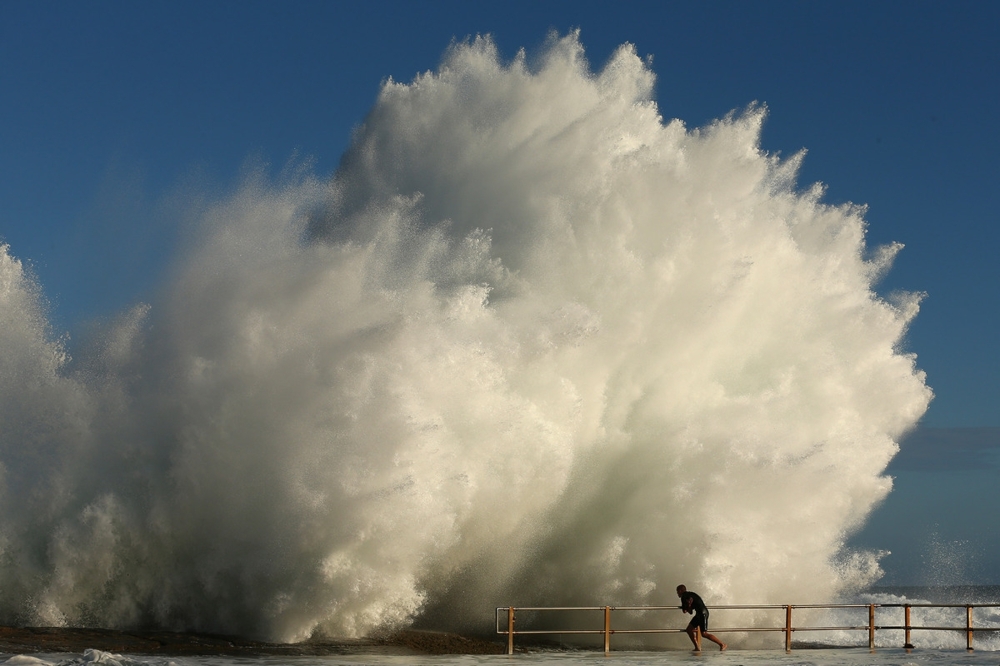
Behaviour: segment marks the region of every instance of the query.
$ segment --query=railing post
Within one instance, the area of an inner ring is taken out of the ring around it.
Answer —
[[[514,637],[515,615],[515,611],[514,607],[508,607],[508,620],[507,655],[513,655],[514,651]]]
[[[610,636],[611,632],[610,625],[611,606],[604,606],[604,650],[607,655],[610,651]]]
[[[869,639],[869,649],[874,651],[875,645],[875,604],[869,604],[869,619],[868,623]]]
[[[972,651],[973,649],[973,606],[969,605],[966,606],[967,614],[966,628],[967,638],[967,650]]]
[[[904,639],[904,648],[910,649],[914,648],[911,642],[911,608],[910,604],[904,604],[904,630],[905,634]]]
[[[785,642],[785,649],[787,653],[791,651],[792,621],[792,605],[786,605]]]

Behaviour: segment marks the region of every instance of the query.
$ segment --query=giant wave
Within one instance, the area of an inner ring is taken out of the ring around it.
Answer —
[[[682,581],[716,603],[818,602],[878,577],[878,554],[845,551],[845,540],[892,488],[885,467],[932,397],[912,354],[899,347],[920,300],[914,293],[881,297],[874,288],[900,246],[866,248],[864,207],[824,204],[822,186],[796,184],[802,154],[781,158],[759,146],[765,107],[756,105],[697,130],[659,116],[650,68],[626,44],[597,73],[590,70],[577,34],[553,38],[537,59],[502,60],[488,37],[451,46],[440,67],[405,84],[387,80],[332,180],[300,168],[274,180],[262,170],[207,206],[162,289],[73,348],[49,324],[40,285],[6,246],[0,259],[0,622],[38,625],[155,626],[296,640],[315,634],[361,635],[415,622],[453,630],[478,626],[499,604],[674,604],[673,586]]]

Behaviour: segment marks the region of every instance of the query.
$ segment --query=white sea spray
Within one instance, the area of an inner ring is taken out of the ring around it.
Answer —
[[[166,285],[144,305],[123,314],[71,358],[47,322],[40,288],[5,246],[0,262],[0,621],[50,625],[161,626],[296,640],[313,634],[357,635],[418,621],[449,629],[490,628],[493,606],[536,604],[672,604],[681,581],[716,603],[819,602],[878,576],[877,554],[843,552],[845,539],[892,488],[884,472],[901,436],[921,417],[932,394],[900,340],[919,306],[917,294],[880,298],[873,286],[900,247],[866,248],[863,207],[824,205],[821,185],[800,188],[795,179],[803,154],[781,159],[759,146],[764,107],[756,105],[697,130],[659,117],[650,69],[625,45],[597,74],[590,71],[576,34],[554,39],[535,63],[521,55],[505,64],[488,38],[452,46],[440,67],[406,84],[388,80],[331,182],[303,171],[275,182],[258,172],[233,193],[206,206]]]

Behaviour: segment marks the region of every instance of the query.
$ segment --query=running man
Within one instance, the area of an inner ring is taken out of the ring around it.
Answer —
[[[701,652],[701,637],[707,638],[720,646],[720,651],[726,649],[727,645],[712,634],[708,633],[708,626],[709,612],[700,596],[696,593],[687,591],[685,585],[678,585],[677,594],[681,601],[681,610],[685,613],[692,613],[693,617],[687,626],[686,630],[697,652]]]

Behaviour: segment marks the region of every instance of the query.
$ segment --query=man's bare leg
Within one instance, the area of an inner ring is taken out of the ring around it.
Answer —
[[[715,636],[712,634],[705,632],[701,632],[702,636],[706,638],[720,646],[720,651],[726,650],[727,645]]]
[[[700,640],[700,627],[690,627],[686,630],[692,643],[695,651],[701,651]]]

